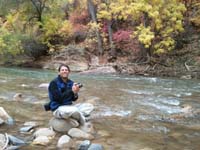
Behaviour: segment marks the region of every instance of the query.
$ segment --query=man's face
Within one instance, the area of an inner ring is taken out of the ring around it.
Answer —
[[[60,68],[59,74],[61,77],[62,78],[68,78],[68,76],[70,72],[67,67],[63,66]]]

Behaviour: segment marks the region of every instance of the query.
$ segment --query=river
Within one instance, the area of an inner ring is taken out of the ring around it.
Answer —
[[[75,73],[71,73],[70,78],[75,81],[83,83],[83,87],[80,92],[79,97],[80,103],[91,99],[95,104],[95,114],[96,118],[92,121],[97,133],[105,134],[104,137],[97,136],[94,142],[102,144],[106,150],[181,150],[196,150],[200,148],[200,80],[185,80],[173,78],[165,78],[117,75],[86,75]],[[57,75],[56,71],[43,70],[39,69],[6,68],[0,67],[0,106],[4,108],[15,120],[15,125],[2,125],[0,128],[0,133],[8,133],[20,137],[29,138],[31,135],[24,135],[19,132],[19,128],[23,126],[24,122],[29,121],[35,121],[39,123],[41,127],[48,127],[48,122],[52,115],[51,112],[44,112],[43,105],[48,99],[47,89],[38,87],[42,83],[47,83]],[[56,139],[47,147],[29,145],[21,149],[56,149]],[[17,93],[22,93],[22,101],[14,101],[13,96]]]

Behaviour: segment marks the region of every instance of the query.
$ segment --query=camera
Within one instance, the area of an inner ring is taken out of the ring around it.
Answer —
[[[80,83],[75,83],[76,86],[77,84],[79,88],[83,87],[84,86]]]

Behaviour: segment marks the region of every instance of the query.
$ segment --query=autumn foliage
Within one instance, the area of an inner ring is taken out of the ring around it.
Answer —
[[[52,40],[58,40],[57,45],[61,40],[75,42],[76,44],[80,43],[90,49],[97,50],[101,45],[102,49],[101,54],[105,51],[110,51],[113,56],[116,54],[116,50],[134,52],[138,52],[141,45],[144,57],[158,55],[174,50],[176,43],[176,36],[185,31],[184,30],[186,20],[197,27],[200,26],[199,20],[200,12],[199,13],[200,4],[198,0],[127,0],[111,0],[107,1],[93,0],[71,0],[67,1],[63,0],[56,1],[48,0],[44,0],[40,1],[14,1],[15,5],[8,5],[7,11],[5,11],[6,7],[0,11],[1,15],[1,20],[0,51],[1,54],[6,54],[6,51],[14,54],[21,51],[21,41],[18,35],[20,34],[26,37],[32,38],[46,44],[50,47],[54,47]],[[19,50],[13,50],[10,46],[10,41],[14,41]],[[6,41],[7,36],[11,38]],[[64,43],[61,44],[69,44],[69,42]],[[3,3],[6,5],[7,1]]]
[[[138,50],[138,44],[136,44],[136,40],[131,38],[132,32],[131,30],[125,31],[127,30],[119,30],[113,34],[113,40],[115,45],[117,49],[128,51],[137,52]]]

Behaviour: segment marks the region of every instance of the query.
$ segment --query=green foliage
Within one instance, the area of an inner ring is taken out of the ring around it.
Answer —
[[[9,31],[3,28],[0,28],[0,55],[6,55],[10,54],[11,55],[16,55],[22,51],[21,40],[20,41],[20,36],[15,34],[10,33]]]
[[[24,1],[18,0],[20,1],[17,1],[15,6],[11,5],[8,5],[7,10],[8,13],[3,16],[4,20],[5,20],[2,26],[9,31],[15,33],[13,34],[18,34],[27,35],[33,39],[35,39],[43,42],[44,43],[49,44],[49,42],[54,35],[59,34],[60,34],[60,29],[64,29],[63,28],[64,25],[66,29],[66,21],[64,20],[64,16],[65,14],[62,8],[66,3],[66,1],[64,0],[56,0],[58,1],[50,0],[35,0],[31,1],[31,0]],[[65,38],[68,33],[66,32],[61,35],[65,35]],[[8,3],[4,2],[6,4],[10,4],[9,1],[7,2]]]
[[[43,38],[45,39],[45,40],[49,38],[53,35],[57,33],[58,29],[61,27],[60,20],[58,19],[52,18],[48,16],[47,16],[43,18],[43,22],[41,23],[42,27],[42,29],[44,32]],[[40,24],[39,21],[38,23]]]
[[[0,16],[8,15],[10,12],[11,11],[14,9],[17,9],[19,5],[21,2],[21,0],[0,0]]]

